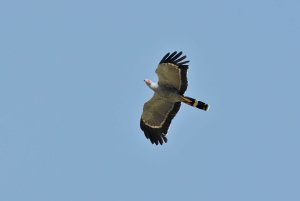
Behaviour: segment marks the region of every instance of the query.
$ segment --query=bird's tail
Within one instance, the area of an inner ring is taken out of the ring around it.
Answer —
[[[196,100],[196,99],[185,96],[181,96],[183,97],[182,103],[183,102],[189,105],[197,108],[200,109],[207,111],[209,109],[209,105],[201,101]]]

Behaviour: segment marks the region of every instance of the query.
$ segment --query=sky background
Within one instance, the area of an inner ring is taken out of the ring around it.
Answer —
[[[135,0],[121,1],[79,1],[63,0],[41,1],[23,1],[13,0],[0,2],[0,201],[31,201],[132,200],[151,201],[155,200],[230,201],[300,200],[300,105],[299,81],[300,69],[300,2],[296,0],[262,0],[242,1],[238,0],[188,1],[139,1]],[[146,77],[157,81],[155,70],[159,61],[168,51],[184,51],[190,61],[189,84],[186,95],[197,98],[210,104],[211,109],[207,112],[183,105],[170,126],[167,145],[159,146],[151,145],[138,126],[143,105],[153,94],[143,81]]]

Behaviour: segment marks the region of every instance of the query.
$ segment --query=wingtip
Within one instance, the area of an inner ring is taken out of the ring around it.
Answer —
[[[164,135],[162,135],[162,137],[165,143],[167,143],[168,140],[166,136]]]

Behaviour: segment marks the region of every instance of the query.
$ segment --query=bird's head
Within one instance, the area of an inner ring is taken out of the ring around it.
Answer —
[[[157,91],[158,89],[158,84],[149,79],[145,79],[144,81],[148,87],[154,91]]]
[[[149,87],[151,85],[152,81],[149,79],[145,79],[144,81]]]

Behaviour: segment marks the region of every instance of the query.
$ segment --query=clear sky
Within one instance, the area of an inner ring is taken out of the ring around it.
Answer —
[[[13,0],[0,2],[0,201],[49,201],[116,200],[151,201],[155,200],[258,201],[300,200],[300,105],[299,82],[300,68],[300,0],[262,0],[242,1],[238,0],[188,1],[95,1],[54,0],[50,1],[23,1]],[[165,53],[176,50],[184,52],[190,61],[189,84],[186,95],[197,98],[210,104],[212,108],[207,112],[183,105],[170,127],[167,144],[160,146],[151,145],[138,126],[144,102],[153,95],[143,81],[146,77],[157,81],[155,70],[158,63]]]

